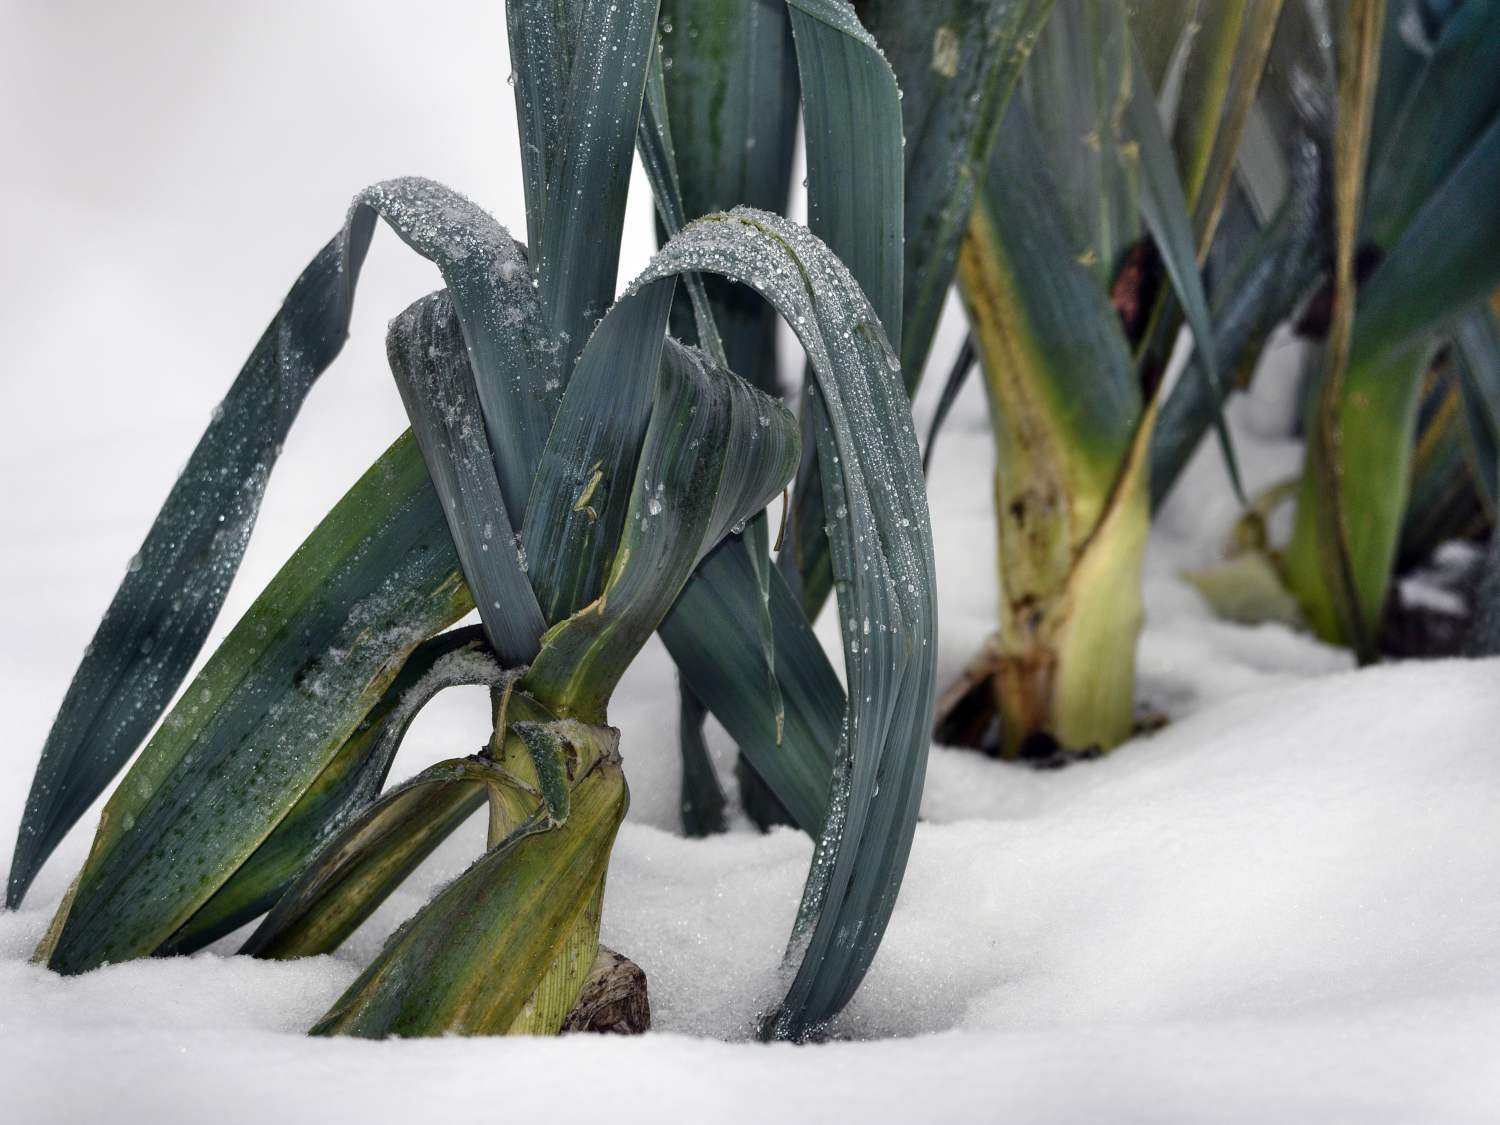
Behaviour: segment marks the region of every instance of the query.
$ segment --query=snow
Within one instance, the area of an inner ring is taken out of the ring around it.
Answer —
[[[126,963],[65,980],[25,962],[88,846],[92,813],[43,871],[22,911],[0,915],[0,1115],[12,1121],[247,1122],[464,1120],[486,1115],[576,1120],[1458,1121],[1482,1119],[1500,1097],[1500,819],[1497,660],[1354,668],[1348,655],[1278,626],[1216,622],[1180,572],[1215,560],[1236,510],[1211,441],[1163,512],[1148,555],[1139,696],[1172,721],[1099,762],[1037,773],[935,746],[905,889],[878,959],[830,1045],[804,1049],[746,1041],[756,1013],[772,998],[812,843],[791,829],[760,836],[738,815],[725,836],[690,842],[679,835],[671,664],[655,644],[622,682],[613,709],[634,801],[612,861],[603,937],[647,970],[658,1031],[639,1039],[312,1041],[301,1036],[397,924],[482,847],[483,825],[468,824],[335,956],[275,965],[228,956],[234,940],[193,958]],[[7,441],[0,445],[0,693],[8,728],[0,753],[0,865],[8,855],[36,754],[82,648],[182,460],[287,285],[338,225],[355,190],[392,174],[422,172],[470,194],[516,232],[524,226],[504,58],[502,5],[445,1],[436,20],[401,20],[394,5],[348,2],[259,9],[255,24],[226,26],[214,6],[147,4],[121,29],[81,3],[12,8],[0,44],[0,91],[33,110],[0,118],[10,177],[0,189],[0,327],[8,344]],[[404,424],[381,349],[383,321],[435,283],[435,271],[378,233],[345,354],[312,395],[268,489],[266,508],[213,640],[219,639],[322,512]],[[962,398],[934,459],[933,499],[940,605],[939,685],[957,673],[996,620],[989,440],[977,386]],[[483,689],[453,688],[422,712],[393,768],[393,780],[478,746],[486,733]],[[1249,491],[1295,473],[1300,458],[1276,379],[1231,413]],[[636,275],[649,249],[649,204],[636,181],[622,280]],[[1294,368],[1296,345],[1279,342],[1270,374]],[[712,747],[732,791],[729,750],[715,727]],[[957,343],[950,309],[936,367]],[[931,379],[917,413],[923,433],[937,388]],[[443,51],[444,66],[413,67],[410,58]],[[818,633],[836,651],[836,623],[826,614]]]

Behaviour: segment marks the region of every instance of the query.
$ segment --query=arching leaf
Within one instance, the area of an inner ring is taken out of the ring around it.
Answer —
[[[507,484],[507,506],[524,512],[526,489],[557,399],[535,367],[529,335],[535,297],[506,283],[525,267],[516,247],[494,220],[461,196],[426,179],[405,179],[374,186],[355,200],[342,231],[319,254],[299,278],[220,406],[153,525],[87,649],[46,742],[22,820],[8,884],[7,904],[17,905],[45,858],[131,756],[181,683],[214,623],[244,550],[282,442],[313,382],[337,355],[347,334],[355,284],[377,217],[383,217],[409,246],[438,265],[453,295],[474,369],[500,479]]]
[[[899,357],[901,337],[904,203],[900,93],[891,67],[846,0],[787,0],[801,74],[807,158],[808,227],[837,254],[866,294]],[[831,587],[832,577],[821,476],[813,434],[818,402],[811,395],[803,408],[803,462],[799,470],[789,534],[778,563],[810,620],[816,617]]]
[[[491,646],[506,667],[530,663],[546,625],[528,579],[513,518],[508,513],[487,438],[472,367],[463,345],[460,323],[446,291],[422,299],[392,321],[387,338],[388,359],[417,440],[440,500],[465,576]],[[529,276],[523,270],[514,281],[529,290]]]
[[[896,356],[868,302],[847,270],[814,236],[775,216],[739,209],[695,221],[663,248],[609,319],[621,323],[650,314],[677,274],[692,270],[735,276],[763,295],[797,333],[808,355],[826,426],[822,478],[831,506],[834,565],[850,692],[846,736],[837,759],[833,805],[799,914],[795,949],[801,960],[788,996],[769,1026],[777,1035],[800,1038],[838,1012],[857,986],[882,936],[910,846],[926,755],[933,694],[935,621],[930,528],[918,454]]]

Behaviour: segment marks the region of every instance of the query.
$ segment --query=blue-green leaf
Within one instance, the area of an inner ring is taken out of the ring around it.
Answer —
[[[286,564],[195,678],[106,804],[92,850],[45,952],[49,966],[67,974],[150,953],[170,937],[229,880],[305,795],[395,679],[413,648],[472,608],[439,506],[414,442],[405,436],[367,472]]]
[[[813,235],[773,215],[739,209],[693,222],[663,248],[631,290],[633,301],[644,301],[684,271],[714,272],[739,278],[763,295],[797,333],[808,356],[826,425],[822,477],[830,503],[834,567],[850,692],[845,738],[837,757],[833,804],[804,897],[794,950],[799,964],[786,999],[768,1025],[773,1034],[796,1038],[812,1033],[844,1006],[863,975],[885,929],[914,829],[931,723],[936,629],[930,527],[917,448],[898,360],[868,302],[847,269]]]
[[[490,644],[506,667],[530,663],[546,625],[527,577],[490,451],[471,366],[463,345],[459,320],[445,291],[415,303],[390,324],[387,341],[388,358],[416,437],[444,510],[468,586],[474,598]],[[530,288],[523,275],[521,286]]]
[[[953,406],[977,363],[978,357],[972,335],[967,335],[945,381],[938,403],[934,411],[923,456],[924,470],[929,470],[936,440]]]
[[[535,364],[528,333],[535,297],[512,284],[525,267],[517,249],[495,221],[456,192],[416,177],[376,185],[356,198],[341,233],[322,250],[297,281],[229,392],[163,506],[85,653],[45,745],[22,821],[8,883],[7,904],[17,905],[46,857],[129,758],[169,702],[199,652],[237,570],[283,439],[312,384],[337,355],[346,336],[357,276],[377,218],[384,218],[407,244],[440,267],[458,310],[507,506],[524,512],[527,485],[557,401]]]
[[[727,799],[712,762],[704,735],[704,723],[708,711],[679,674],[679,717],[678,726],[683,776],[681,786],[681,808],[684,833],[690,837],[703,837],[724,832],[727,828],[725,813]]]
[[[900,94],[892,70],[847,0],[787,0],[801,74],[807,154],[808,227],[834,251],[867,295],[899,357],[901,339],[904,194]],[[812,426],[820,404],[810,395],[803,409],[803,454],[787,542],[779,560],[784,575],[799,594],[805,613],[813,619],[826,599],[832,579],[825,528],[825,509]]]
[[[669,340],[658,374],[649,368],[618,372],[616,386],[628,379],[652,386],[650,421],[631,470],[633,482],[602,500],[596,527],[616,523],[609,511],[625,498],[623,530],[611,540],[613,556],[598,596],[548,632],[524,682],[529,690],[561,712],[599,723],[615,684],[669,609],[700,559],[735,527],[762,510],[791,477],[798,457],[797,423],[790,413],[742,380],[712,365],[704,353]],[[618,303],[588,345],[558,422],[594,439],[575,452],[580,464],[613,463],[616,445],[637,446],[634,436],[619,434],[593,416],[614,413],[610,397],[588,382],[594,350],[617,353],[632,332],[661,341],[668,309],[648,289]],[[551,525],[579,514],[564,490],[537,493],[559,497],[555,507],[534,509],[539,520]],[[670,277],[653,288],[670,298],[675,284]]]
[[[784,213],[789,195],[799,95],[797,65],[785,0],[662,0],[662,64],[670,63],[662,88],[670,120],[685,219],[740,205]],[[770,394],[779,392],[774,314],[759,300],[721,279],[704,278],[729,368]],[[674,313],[674,333],[690,341],[680,314]],[[664,223],[668,237],[681,228]]]
[[[763,600],[750,555],[737,540],[728,540],[702,560],[658,630],[686,686],[709,708],[800,828],[816,837],[822,830],[829,802],[831,771],[846,707],[844,689],[779,571],[770,572],[770,601]],[[762,644],[755,617],[767,610],[773,629],[772,657]],[[774,676],[783,706],[779,715],[767,696],[764,684]]]
[[[904,0],[867,0],[859,14],[886,55],[900,85],[904,138],[904,293],[900,356],[906,384],[912,392],[921,378],[943,303],[952,285],[960,241],[984,173],[1003,112],[1054,0],[929,0],[917,5]]]
[[[649,60],[655,41],[658,0],[576,0],[573,58],[566,80],[566,99],[555,156],[548,164],[541,234],[535,251],[542,306],[546,312],[563,382],[567,382],[576,355],[613,300],[627,192]],[[536,10],[528,18],[543,18]]]
[[[1131,52],[1132,88],[1125,110],[1126,129],[1137,147],[1140,182],[1140,210],[1159,250],[1167,274],[1199,346],[1200,369],[1212,400],[1222,403],[1226,394],[1219,374],[1208,307],[1196,261],[1196,250],[1191,221],[1171,150],[1166,140],[1140,58]],[[1234,489],[1242,496],[1237,463],[1222,411],[1215,411],[1214,421]]]
[[[1230,386],[1222,374],[1253,365],[1271,331],[1323,273],[1324,261],[1317,251],[1328,216],[1322,153],[1316,144],[1304,137],[1293,166],[1291,187],[1274,220],[1253,239],[1213,289],[1211,339],[1221,377],[1217,386],[1211,385],[1201,369],[1197,343],[1186,368],[1167,393],[1152,433],[1150,479],[1153,507],[1162,504],[1208,428],[1222,412]]]
[[[1386,135],[1372,135],[1367,195],[1361,219],[1362,237],[1385,249],[1393,245],[1411,219],[1463,157],[1500,108],[1500,5],[1486,0],[1473,0],[1459,5],[1409,79]],[[1381,74],[1381,92],[1385,92],[1387,77]],[[1397,22],[1393,8],[1387,22]]]
[[[377,797],[405,734],[423,706],[441,690],[461,684],[490,684],[501,672],[488,652],[479,627],[466,627],[436,636],[413,651],[392,683],[315,782],[269,836],[202,908],[157,951],[162,954],[190,953],[231,932],[272,907],[319,849]]]

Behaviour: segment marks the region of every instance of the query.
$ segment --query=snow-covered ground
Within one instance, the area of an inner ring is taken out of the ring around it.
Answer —
[[[542,1117],[552,1120],[1481,1120],[1500,1095],[1500,774],[1500,663],[1440,662],[1354,672],[1347,656],[1281,627],[1218,623],[1178,574],[1213,558],[1235,510],[1210,447],[1164,514],[1150,549],[1140,694],[1173,721],[1100,762],[1039,774],[936,747],[904,892],[873,970],[829,1045],[800,1049],[745,1041],[755,1013],[771,994],[811,845],[791,829],[762,836],[743,823],[707,842],[679,838],[671,664],[653,645],[615,697],[634,802],[611,864],[604,938],[647,970],[658,1032],[639,1039],[324,1042],[298,1034],[338,995],[389,930],[483,845],[478,823],[458,835],[335,957],[272,965],[226,955],[124,964],[65,980],[25,963],[92,833],[92,815],[64,844],[18,914],[0,914],[0,1116],[9,1121],[391,1121]],[[8,735],[0,747],[0,864],[5,866],[35,757],[79,654],[175,472],[289,281],[338,224],[348,197],[365,182],[413,170],[453,183],[518,227],[522,218],[500,4],[451,0],[415,22],[387,3],[260,5],[239,24],[214,5],[4,4],[0,203],[0,330],[6,342],[6,440],[0,444],[0,684]],[[217,638],[323,511],[404,424],[381,352],[382,322],[431,285],[432,271],[381,236],[366,276],[353,340],[295,428]],[[995,595],[988,442],[981,400],[970,390],[938,448],[932,486],[942,600],[940,678],[949,680],[992,626]],[[464,688],[440,698],[417,722],[395,767],[398,776],[473,747],[484,737],[483,693]],[[1233,412],[1250,488],[1296,468],[1279,398],[1268,396]],[[648,202],[637,190],[623,280],[649,253]]]

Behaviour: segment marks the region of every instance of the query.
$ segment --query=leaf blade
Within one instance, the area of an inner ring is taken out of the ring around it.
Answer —
[[[413,441],[404,437],[362,478],[305,542],[214,654],[112,796],[48,964],[62,973],[80,972],[106,961],[146,955],[166,940],[223,885],[300,799],[390,683],[416,644],[472,608],[439,508]]]
[[[576,0],[572,63],[566,78],[566,100],[555,161],[548,167],[541,236],[537,250],[537,276],[563,385],[571,378],[575,356],[613,300],[630,171],[638,131],[649,58],[654,46],[658,0]]]
[[[641,371],[632,377],[655,384],[650,419],[634,465],[626,518],[599,596],[548,632],[524,682],[537,696],[564,713],[599,722],[618,679],[669,610],[698,562],[735,527],[762,510],[791,477],[798,455],[797,424],[789,412],[744,381],[713,365],[705,354],[669,340],[656,379]],[[665,329],[666,307],[645,294],[620,302],[605,320],[623,322],[610,332],[604,324],[588,347],[617,349],[623,336],[632,330],[660,339]],[[576,453],[580,465],[612,460],[609,437]],[[578,400],[586,412],[615,413],[607,397],[589,395]],[[602,433],[602,428],[580,418],[584,431]],[[671,294],[671,280],[660,287]]]
[[[900,85],[904,137],[904,233],[902,367],[908,389],[913,392],[921,377],[946,295],[955,275],[959,245],[1007,103],[1052,6],[1052,0],[943,0],[916,5],[899,0],[873,0],[862,7],[862,18],[886,54]]]
[[[1161,254],[1162,262],[1196,340],[1200,342],[1200,369],[1212,399],[1222,403],[1225,394],[1216,360],[1212,325],[1197,263],[1197,255],[1186,201],[1138,53],[1132,49],[1130,63],[1133,75],[1132,92],[1125,111],[1129,132],[1138,148],[1141,191],[1140,210]],[[1236,495],[1243,496],[1237,461],[1222,410],[1214,413],[1214,423]]]
[[[771,571],[769,600],[762,602],[750,555],[730,540],[709,554],[698,566],[658,630],[686,685],[714,714],[801,829],[816,837],[822,830],[829,801],[833,757],[846,707],[845,691],[780,572]],[[761,608],[767,609],[773,630],[773,653],[769,658],[754,623]],[[761,685],[774,675],[783,705],[779,713],[771,706]]]
[[[505,666],[529,664],[546,625],[524,568],[491,451],[470,362],[465,350],[459,319],[445,291],[420,300],[392,321],[387,334],[387,355],[415,436],[440,500],[465,578],[478,608],[487,639]]]
[[[465,627],[434,637],[414,650],[391,685],[312,786],[232,877],[156,952],[161,955],[189,954],[227,934],[276,905],[326,840],[339,833],[376,798],[408,728],[426,703],[447,686],[490,683],[501,672],[486,651],[479,628]]]
[[[890,66],[847,0],[787,0],[802,81],[809,229],[833,250],[863,289],[899,356],[901,339],[904,203],[900,93]],[[832,581],[820,480],[808,410],[804,412],[803,463],[799,471],[787,548],[778,560],[786,578],[799,591],[806,615],[813,619],[825,601]]]
[[[809,356],[838,461],[824,464],[823,482],[839,484],[839,505],[831,512],[849,684],[848,743],[838,754],[844,791],[818,845],[825,862],[815,864],[804,897],[794,956],[802,955],[786,999],[768,1026],[771,1033],[796,1039],[810,1033],[842,1008],[868,967],[894,900],[914,827],[931,721],[936,633],[931,538],[918,450],[896,355],[851,273],[814,236],[773,215],[741,209],[695,221],[664,247],[629,292],[641,293],[687,270],[733,273],[762,293],[799,335]],[[878,779],[890,799],[872,811]],[[836,934],[858,932],[855,941],[841,941]]]
[[[677,225],[665,224],[667,236],[675,234],[686,219],[742,204],[780,213],[785,210],[790,190],[800,85],[785,0],[663,0],[661,16],[663,60],[671,60],[663,82],[664,115],[670,117],[684,218]],[[768,393],[779,393],[774,316],[757,300],[723,280],[711,276],[703,280],[724,347],[728,367]],[[674,334],[691,341],[680,316],[674,319]]]
[[[1305,568],[1298,582],[1298,558],[1307,558],[1307,536],[1294,533],[1289,562],[1293,584],[1315,626],[1326,634],[1345,638],[1363,664],[1376,658],[1369,599],[1384,596],[1365,589],[1362,607],[1345,494],[1342,418],[1355,315],[1355,251],[1379,61],[1378,49],[1385,15],[1385,0],[1350,0],[1344,11],[1338,39],[1336,132],[1334,142],[1334,222],[1335,228],[1334,315],[1328,338],[1314,424],[1309,436],[1305,482],[1315,481],[1322,502],[1299,503],[1298,527],[1309,526],[1303,513],[1316,513],[1317,524],[1312,547],[1321,576],[1323,597],[1318,596]],[[1400,365],[1416,366],[1409,358]]]

